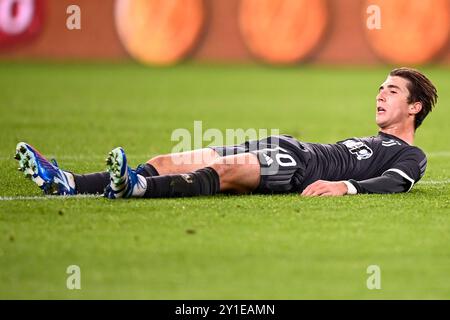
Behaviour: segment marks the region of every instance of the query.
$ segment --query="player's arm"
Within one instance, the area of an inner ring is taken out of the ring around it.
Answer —
[[[416,181],[401,170],[394,169],[390,169],[384,173],[379,177],[372,178],[366,180],[358,181],[351,179],[345,182],[348,189],[347,194],[353,194],[370,193],[381,194],[396,193],[407,192],[412,189]]]
[[[340,196],[348,194],[350,195],[366,193],[375,193],[380,194],[406,192],[409,191],[415,183],[415,181],[402,172],[401,173],[394,171],[387,171],[381,176],[365,180],[359,181],[351,179],[347,181],[332,181],[318,180],[308,186],[302,193],[303,196]]]
[[[418,149],[414,149],[404,154],[392,167],[384,172],[381,176],[359,181],[352,179],[345,181],[338,181],[336,182],[319,180],[309,185],[302,193],[302,195],[309,196],[336,196],[350,194],[372,193],[381,194],[407,192],[412,189],[415,183],[421,179],[425,172],[427,161],[425,155]]]
[[[385,171],[381,176],[365,180],[359,181],[350,179],[346,184],[348,185],[348,194],[365,193],[376,193],[381,194],[407,192],[411,190],[415,183],[419,181],[425,172],[427,161],[425,154],[418,149],[411,149],[404,153],[397,162],[393,164],[391,168]]]

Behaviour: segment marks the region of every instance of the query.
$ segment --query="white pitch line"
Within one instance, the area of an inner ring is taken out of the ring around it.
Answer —
[[[418,184],[429,185],[435,185],[446,184],[450,184],[450,179],[445,179],[447,180],[429,180],[419,181]]]
[[[61,200],[72,199],[95,198],[102,198],[104,195],[92,195],[87,194],[87,195],[62,196],[49,196],[51,195],[43,196],[12,196],[0,197],[0,201],[22,201],[35,200],[39,201],[46,200]],[[450,184],[450,178],[445,180],[426,180],[417,182],[420,185],[441,185]]]
[[[64,196],[53,196],[47,195],[49,196],[15,196],[7,197],[9,196],[4,197],[0,197],[0,201],[17,201],[26,200],[24,201],[33,200],[65,200],[69,198],[71,199],[90,198],[100,198],[104,196],[102,195],[84,195]]]

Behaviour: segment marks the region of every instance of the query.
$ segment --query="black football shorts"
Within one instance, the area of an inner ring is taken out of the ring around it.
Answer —
[[[308,153],[299,141],[290,136],[284,135],[269,136],[269,137],[259,140],[250,140],[239,145],[211,147],[214,150],[221,156],[227,156],[250,152],[257,156],[260,164],[261,173],[260,186],[254,191],[258,193],[280,193],[295,192],[300,190],[304,175],[308,158]]]

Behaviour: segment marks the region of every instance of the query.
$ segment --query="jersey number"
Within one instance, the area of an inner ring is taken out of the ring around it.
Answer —
[[[297,163],[296,162],[289,154],[276,154],[275,159],[276,157],[277,162],[280,166],[285,167],[296,166]]]

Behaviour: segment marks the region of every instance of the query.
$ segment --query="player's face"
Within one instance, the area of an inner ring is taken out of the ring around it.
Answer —
[[[408,103],[409,91],[407,87],[408,80],[397,76],[388,76],[384,83],[380,86],[378,95],[376,97],[376,123],[381,129],[396,126],[405,122],[409,116],[409,105]]]

